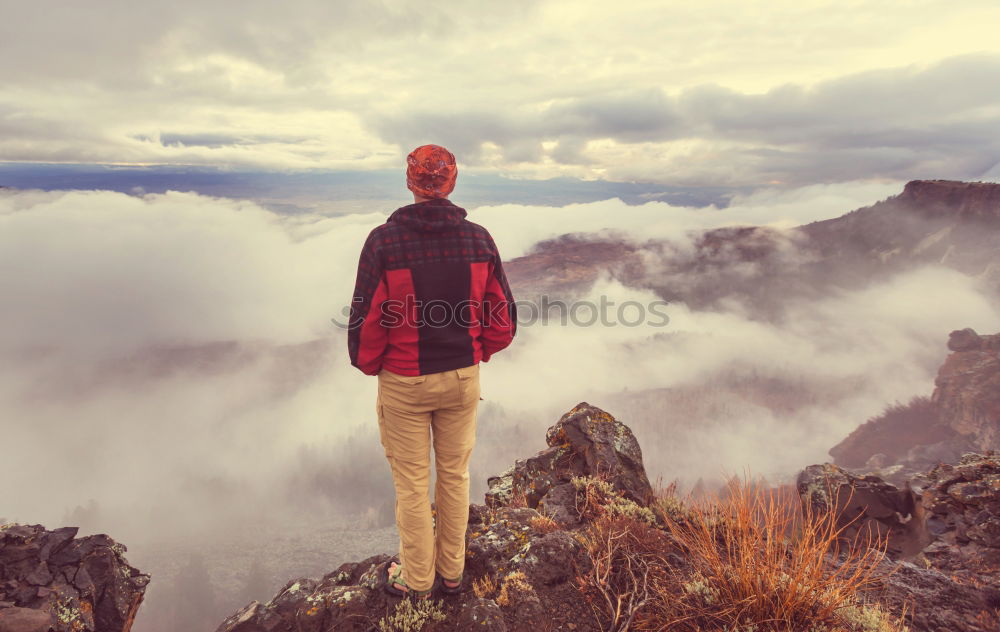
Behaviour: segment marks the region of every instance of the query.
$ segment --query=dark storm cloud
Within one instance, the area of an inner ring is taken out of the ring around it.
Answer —
[[[972,122],[995,124],[999,118],[995,112],[976,112],[982,108],[991,108],[1000,98],[1000,57],[973,56],[951,59],[924,70],[902,68],[867,72],[821,83],[810,89],[792,85],[780,86],[761,95],[748,95],[714,86],[697,87],[684,92],[678,100],[684,118],[696,128],[717,136],[783,143],[820,140],[833,143],[852,136],[859,145],[877,144],[864,141],[862,134],[873,134],[875,142],[887,134],[902,132],[915,133],[947,129]],[[927,138],[915,138],[920,143]]]
[[[482,143],[487,142],[499,145],[507,161],[537,161],[544,155],[542,141],[551,140],[557,143],[552,157],[561,162],[581,164],[589,161],[580,152],[588,139],[610,138],[623,143],[668,140],[679,135],[682,123],[673,104],[660,89],[647,89],[564,99],[544,107],[529,106],[508,111],[490,110],[469,111],[449,108],[446,104],[435,103],[433,107],[398,116],[372,116],[372,125],[387,141],[400,143],[404,147],[412,147],[436,138],[461,156],[468,162],[475,163],[482,159]]]
[[[680,139],[731,144],[719,159],[739,165],[737,179],[757,182],[775,180],[798,183],[874,177],[978,177],[1000,160],[1000,75],[1000,56],[967,56],[947,60],[925,69],[903,68],[866,72],[820,83],[811,88],[787,84],[760,94],[747,94],[715,85],[697,86],[670,98],[663,90],[646,90],[578,97],[542,107],[525,105],[513,111],[478,111],[472,114],[419,111],[371,119],[375,130],[387,141],[414,144],[414,129],[449,142],[469,156],[480,158],[480,142],[494,142],[507,159],[534,158],[541,150],[543,140],[556,142],[549,155],[559,163],[587,164],[593,160],[584,149],[587,141],[609,139],[621,144],[653,143]]]
[[[666,140],[676,136],[683,122],[677,114],[673,103],[658,88],[638,91],[629,91],[608,95],[603,94],[577,98],[557,103],[543,113],[541,132],[560,136],[567,134],[596,138],[610,138],[623,142],[637,142]]]

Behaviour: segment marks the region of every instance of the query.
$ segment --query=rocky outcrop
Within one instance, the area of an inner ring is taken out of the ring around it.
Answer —
[[[546,434],[547,448],[531,458],[520,460],[505,474],[492,478],[486,504],[471,505],[467,529],[464,591],[432,604],[438,618],[410,628],[433,632],[480,629],[495,632],[558,629],[588,632],[606,629],[582,591],[597,568],[587,548],[598,514],[615,521],[625,515],[644,525],[642,541],[664,554],[661,558],[678,577],[693,577],[694,564],[678,549],[665,515],[686,524],[692,515],[681,504],[654,502],[638,445],[629,428],[604,411],[583,402],[563,416]],[[993,546],[994,524],[983,512],[995,516],[995,464],[969,460],[957,466],[962,475],[944,469],[929,473],[925,489],[898,488],[872,476],[858,476],[834,465],[811,466],[799,477],[799,491],[805,505],[818,509],[836,507],[849,539],[866,525],[890,539],[893,558],[911,558],[914,562],[886,558],[875,571],[872,596],[897,615],[905,612],[914,632],[996,632],[999,594],[972,572],[963,578],[921,555],[950,534],[956,547],[973,540]],[[300,578],[289,582],[267,603],[252,602],[225,620],[216,632],[324,632],[328,630],[374,630],[393,616],[416,616],[402,607],[410,602],[389,596],[381,589],[391,557],[384,554],[344,565],[318,579]],[[946,526],[928,531],[923,505]],[[599,509],[595,515],[593,494],[600,496]],[[953,503],[957,494],[962,508]]]
[[[898,485],[941,462],[955,462],[966,452],[1000,449],[1000,334],[981,336],[970,328],[951,332],[947,346],[952,352],[944,361],[935,380],[935,388],[930,398],[916,398],[908,404],[890,407],[880,415],[864,423],[829,451],[838,465],[876,474]]]
[[[887,537],[892,557],[916,558],[943,570],[1000,571],[1000,460],[992,451],[985,454],[968,453],[953,464],[941,463],[926,472],[916,475],[901,489],[873,475],[857,475],[833,464],[811,465],[798,475],[797,488],[802,501],[816,511],[834,510],[838,517],[838,527],[844,528],[844,538],[852,540],[858,532],[870,529],[881,537]]]
[[[953,573],[988,572],[1000,588],[1000,522],[1000,460],[993,452],[985,454],[967,454],[956,464],[941,464],[915,479],[915,484],[919,486],[926,528],[935,541],[923,551],[923,556],[936,567]]]
[[[610,483],[628,498],[641,504],[647,504],[654,494],[643,465],[641,449],[631,430],[603,410],[583,402],[564,415],[546,434],[547,449],[530,458],[518,461],[508,470],[499,476],[488,479],[489,489],[486,494],[486,503],[491,506],[502,506],[517,499],[530,508],[540,507],[569,523],[574,520],[566,502],[576,495],[570,491],[572,478],[587,475],[606,474]]]
[[[1000,219],[1000,185],[993,183],[938,180],[915,180],[907,183],[899,197],[899,201],[919,210],[930,213],[942,213],[969,218]]]
[[[800,473],[797,479],[797,490],[804,504],[808,504],[816,516],[832,509],[837,516],[837,528],[843,530],[844,539],[853,542],[857,536],[869,533],[883,539],[888,539],[889,551],[894,557],[912,557],[931,541],[918,515],[917,496],[909,488],[899,489],[875,476],[857,476],[833,464],[811,465]]]
[[[577,477],[598,477],[609,482],[621,496],[647,504],[654,494],[644,469],[639,444],[628,427],[603,410],[583,402],[564,415],[545,435],[549,447],[528,459],[519,460],[504,474],[491,478],[485,504],[471,504],[466,537],[465,590],[441,602],[446,622],[428,625],[427,630],[485,630],[499,632],[537,629],[538,621],[563,622],[579,632],[601,629],[576,587],[574,579],[590,570],[590,560],[575,530],[585,526],[586,518],[579,510],[581,490],[571,482]],[[318,632],[328,630],[371,630],[393,613],[401,601],[386,594],[381,587],[391,556],[377,555],[360,562],[348,563],[318,579],[300,578],[289,582],[267,603],[254,601],[224,621],[216,632]],[[472,583],[486,579],[496,583],[473,590]],[[503,589],[504,583],[519,587]]]
[[[77,527],[66,527],[50,531],[39,525],[8,524],[0,526],[0,632],[126,632],[130,630],[150,577],[130,565],[125,558],[126,547],[103,534],[76,539]]]
[[[943,423],[960,435],[968,438],[976,450],[1000,449],[1000,334],[981,336],[971,329],[952,332],[948,345],[953,352],[946,359],[935,380],[935,388],[931,400],[939,408]]]
[[[898,488],[872,475],[858,476],[831,464],[809,466],[798,477],[798,490],[803,503],[817,510],[835,510],[844,541],[853,542],[859,532],[868,530],[887,540],[887,558],[878,570],[878,600],[895,611],[909,611],[912,630],[988,632],[1000,627],[1000,472],[1000,462],[992,455],[967,454],[956,465],[942,464],[913,479],[914,487]]]
[[[922,567],[913,563],[884,561],[877,572],[881,579],[873,596],[892,612],[906,612],[909,632],[996,632],[1000,627],[998,616],[999,594],[991,588],[982,586],[975,582],[957,581],[955,577],[934,568]]]

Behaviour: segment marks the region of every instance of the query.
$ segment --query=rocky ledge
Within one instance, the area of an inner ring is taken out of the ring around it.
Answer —
[[[857,473],[871,473],[899,485],[942,462],[955,462],[966,452],[981,452],[1000,449],[1000,334],[981,335],[969,328],[951,332],[947,345],[950,352],[942,365],[935,380],[935,389],[930,397],[916,398],[908,404],[888,408],[885,412],[861,425],[846,438],[829,451],[836,464],[853,470]]]
[[[48,531],[42,525],[0,524],[0,632],[129,632],[151,576],[129,565],[124,556],[127,547],[102,534],[76,539],[77,527],[66,527]]]
[[[644,524],[646,543],[660,551],[676,576],[690,576],[692,563],[678,548],[666,521],[685,522],[685,506],[654,495],[643,466],[639,445],[629,428],[603,410],[581,402],[546,432],[547,448],[491,479],[485,504],[472,504],[466,537],[467,555],[464,592],[424,606],[387,596],[381,586],[390,556],[383,554],[343,565],[318,579],[300,578],[288,582],[268,603],[252,602],[221,623],[216,632],[319,632],[329,630],[484,630],[488,631],[569,630],[584,632],[610,629],[584,585],[598,567],[586,544],[597,514],[591,512],[595,488],[600,490],[603,515],[627,516]],[[995,559],[1000,535],[1000,476],[992,456],[967,457],[955,466],[942,466],[926,473],[925,489],[899,488],[874,476],[862,477],[831,464],[812,466],[801,473],[798,490],[802,504],[837,509],[848,539],[867,525],[890,540],[889,555],[877,566],[868,598],[893,616],[905,616],[912,632],[994,632],[1000,628],[1000,596],[986,567],[968,565],[968,560]],[[858,623],[850,632],[876,629]],[[682,585],[695,590],[698,582]]]
[[[1000,185],[994,183],[939,180],[915,180],[907,183],[898,199],[915,208],[934,213],[956,214],[967,217],[977,218],[1000,219]]]
[[[603,410],[582,402],[559,420],[546,434],[549,447],[534,457],[519,461],[503,475],[491,479],[486,504],[471,504],[468,528],[464,592],[442,602],[444,621],[427,630],[536,630],[541,620],[564,629],[585,631],[601,629],[571,580],[589,570],[590,558],[570,527],[584,522],[577,506],[579,478],[600,475],[616,489],[647,502],[653,494],[643,466],[639,445],[630,429]],[[389,596],[380,588],[391,556],[377,555],[356,563],[347,563],[318,579],[300,578],[290,581],[269,603],[252,602],[221,624],[216,632],[318,632],[328,630],[378,630],[396,616],[400,600]],[[471,586],[486,577],[497,578],[497,586]],[[554,522],[549,515],[560,515],[566,522]]]
[[[870,532],[888,540],[888,559],[884,565],[886,578],[880,600],[897,611],[907,607],[912,614],[911,629],[916,630],[984,632],[1000,628],[1000,461],[992,452],[985,454],[966,453],[956,464],[940,464],[916,476],[900,489],[872,475],[857,475],[830,463],[807,467],[798,477],[798,490],[802,499],[817,509],[834,508],[845,540]]]

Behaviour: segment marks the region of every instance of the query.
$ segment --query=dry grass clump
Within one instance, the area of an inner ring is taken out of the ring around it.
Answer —
[[[499,587],[494,577],[490,574],[486,574],[477,579],[472,582],[472,588],[473,592],[477,598],[489,598],[497,591]]]
[[[526,595],[534,594],[534,589],[523,572],[519,571],[515,571],[507,574],[502,580],[499,594],[496,599],[496,603],[502,607],[507,607],[515,604]]]
[[[514,490],[512,491],[510,500],[505,504],[508,506],[514,508],[524,508],[529,506],[526,492],[521,488],[515,486]]]
[[[604,515],[595,519],[580,538],[590,555],[593,565],[591,573],[577,579],[578,585],[598,618],[607,622],[608,632],[621,632],[636,629],[633,624],[639,614],[647,610],[657,598],[657,582],[668,575],[667,555],[672,547],[666,534],[640,518]]]
[[[550,533],[559,530],[560,528],[559,524],[549,516],[545,515],[540,515],[530,518],[529,523],[530,527],[536,531],[543,534]]]
[[[874,584],[874,572],[884,556],[886,542],[866,531],[850,542],[843,542],[844,527],[837,528],[837,515],[802,507],[795,495],[735,480],[721,496],[688,503],[662,498],[654,505],[661,528],[637,515],[626,515],[611,509],[599,513],[582,538],[595,565],[592,573],[578,579],[582,591],[609,630],[664,630],[690,632],[721,630],[752,632],[900,632],[906,628],[876,607],[863,605],[864,592]]]

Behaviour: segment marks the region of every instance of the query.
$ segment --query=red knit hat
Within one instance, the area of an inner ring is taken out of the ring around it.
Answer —
[[[413,192],[422,197],[431,199],[438,198],[445,198],[454,190],[457,174],[457,167],[454,155],[443,147],[429,143],[416,148],[407,156],[407,187]]]

